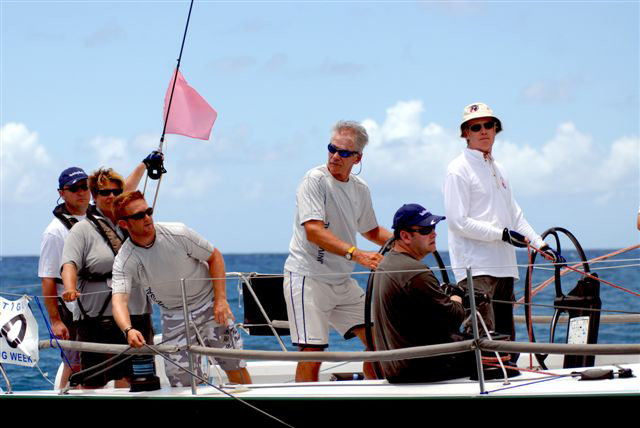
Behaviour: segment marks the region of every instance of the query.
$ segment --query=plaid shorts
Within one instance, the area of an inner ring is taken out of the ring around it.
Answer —
[[[190,312],[191,322],[190,328],[191,338],[191,343],[214,348],[233,349],[242,349],[243,341],[238,331],[232,323],[226,326],[216,323],[213,317],[213,302],[209,302],[203,306]],[[182,309],[172,311],[164,310],[162,314],[163,344],[185,347],[187,343],[184,325],[184,313]],[[165,371],[171,386],[187,386],[191,384],[191,375],[180,368],[189,369],[189,357],[186,351],[168,355],[170,359],[181,367],[179,368],[169,362],[165,366]],[[214,358],[219,366],[226,371],[238,370],[246,366],[246,361],[237,359]],[[204,375],[201,365],[196,363],[194,368],[199,376]],[[197,328],[198,334],[193,329],[194,324]]]

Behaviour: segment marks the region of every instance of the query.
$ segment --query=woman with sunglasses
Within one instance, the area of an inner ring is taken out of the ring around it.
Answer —
[[[71,231],[65,242],[62,260],[62,276],[64,288],[63,298],[67,301],[77,300],[81,315],[78,330],[78,340],[90,342],[127,344],[113,319],[111,304],[111,276],[114,259],[126,237],[125,233],[118,227],[112,209],[114,199],[126,190],[132,190],[136,188],[144,170],[144,164],[141,168],[137,168],[127,182],[126,186],[122,177],[111,169],[98,169],[89,178],[89,187],[95,204],[89,207],[86,219],[78,223]],[[109,380],[116,380],[115,387],[128,387],[129,383],[126,378],[131,376],[131,366],[130,362],[117,364],[117,359],[106,372],[92,376],[94,372],[106,367],[102,367],[86,372],[81,381],[84,388],[96,388],[104,386]],[[129,303],[129,311],[134,314],[133,321],[152,344],[153,332],[151,322],[151,305],[144,293],[132,294]],[[95,366],[112,357],[108,354],[82,352],[81,357],[81,364],[83,371]]]

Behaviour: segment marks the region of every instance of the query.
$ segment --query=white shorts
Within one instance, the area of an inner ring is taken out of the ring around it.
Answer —
[[[287,307],[292,343],[299,346],[309,345],[319,347],[327,347],[329,340],[329,326],[333,327],[346,339],[354,337],[353,329],[360,326],[364,326],[364,312],[365,292],[354,279],[350,278],[338,285],[327,284],[315,278],[285,271],[284,278],[284,294]]]

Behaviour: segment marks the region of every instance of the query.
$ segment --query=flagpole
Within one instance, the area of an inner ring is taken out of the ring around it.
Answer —
[[[181,46],[179,56],[177,60],[177,66],[174,73],[173,83],[170,96],[168,103],[166,115],[164,119],[163,131],[160,139],[160,143],[158,151],[162,153],[162,149],[166,130],[169,116],[176,83],[181,61],[183,51],[185,43],[192,10],[194,0],[191,0],[183,37]]]
[[[158,149],[158,153],[162,153],[164,140],[174,92],[176,84],[182,56],[188,30],[194,0],[191,0],[182,41],[176,68],[174,73],[173,82],[164,120],[163,128]],[[154,210],[159,192],[160,185],[162,181],[162,172],[158,178],[158,182],[152,206]],[[147,171],[144,187],[143,194],[145,193],[149,176],[149,171]],[[161,167],[162,170],[165,168]]]

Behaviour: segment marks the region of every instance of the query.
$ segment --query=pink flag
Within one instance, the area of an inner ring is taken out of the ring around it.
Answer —
[[[178,70],[176,82],[166,127],[165,133],[170,134],[177,134],[199,139],[208,140],[214,123],[217,117],[217,113],[186,81]],[[163,120],[166,116],[174,80],[175,72],[171,79],[165,98],[163,113]]]

